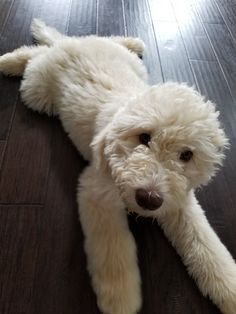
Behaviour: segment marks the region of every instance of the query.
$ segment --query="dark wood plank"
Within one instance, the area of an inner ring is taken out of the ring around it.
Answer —
[[[2,24],[1,37],[0,54],[3,54],[12,50],[24,44],[30,43],[31,39],[29,31],[29,26],[31,22],[32,17],[38,9],[40,5],[38,2],[27,0],[23,0],[21,1],[14,1],[11,3],[8,1],[10,8],[6,6],[2,7],[5,20],[3,26]],[[0,91],[1,95],[0,100],[0,139],[6,139],[8,133],[11,126],[11,124],[16,102],[19,85],[17,79],[11,80],[0,77]]]
[[[5,140],[7,139],[10,128],[12,121],[16,103],[18,98],[19,80],[20,79],[13,78],[15,79],[3,77],[0,73],[0,140]]]
[[[202,60],[215,61],[216,59],[215,55],[209,40],[207,36],[204,28],[198,15],[191,2],[186,0],[187,1],[178,0],[174,1],[172,0],[172,5],[173,5],[177,21],[185,46],[187,50],[188,56],[191,59],[198,60]]]
[[[67,0],[57,1],[55,4],[55,0],[42,0],[44,1],[40,1],[41,5],[39,9],[35,14],[35,17],[37,17],[41,19],[46,23],[51,26],[55,27],[57,30],[63,33],[66,33],[68,28],[69,19],[71,8],[71,4],[72,0]]]
[[[228,85],[223,73],[218,63],[219,62],[212,62],[195,60],[191,60],[191,64],[201,93],[211,100],[217,104],[219,108],[222,112],[230,110],[229,117],[231,122],[230,123],[232,126],[233,121],[231,116],[233,112],[233,101],[232,97],[231,92]]]
[[[162,22],[153,20],[154,27],[158,45],[159,49],[161,64],[163,72],[164,81],[172,81],[185,82],[190,85],[194,85],[195,83],[194,79],[190,65],[184,45],[179,30],[177,23],[171,22]]]
[[[97,26],[97,1],[95,0],[90,0],[82,1],[72,0],[72,3],[70,16],[68,30],[68,35],[73,36],[71,35],[84,36],[94,34],[96,34],[97,30],[96,28]]]
[[[0,203],[33,203],[40,204],[44,202],[47,181],[47,177],[49,169],[51,137],[50,123],[46,116],[41,116],[25,108],[22,103],[18,102],[14,121],[9,139],[4,162],[2,166],[2,171],[0,181]]]
[[[97,25],[98,25],[97,34],[101,36],[120,35],[125,35],[125,26],[124,22],[123,5],[123,0],[104,0],[102,1],[98,1],[98,13],[97,20],[98,18]]]
[[[5,314],[22,313],[35,313],[31,311],[32,305],[32,295],[36,284],[35,279],[35,269],[37,262],[37,257],[41,243],[39,242],[41,233],[43,232],[43,228],[41,214],[42,207],[38,206],[0,206],[0,218],[1,222],[0,235],[0,245],[1,249],[0,268],[1,277],[0,278],[0,312]]]
[[[236,214],[235,207],[236,201],[235,188],[234,188],[236,180],[235,164],[236,146],[236,132],[235,121],[236,117],[235,104],[218,63],[214,62],[208,62],[192,61],[192,65],[195,73],[197,82],[201,93],[207,96],[207,98],[215,102],[221,114],[220,117],[222,123],[231,143],[231,147],[229,151],[227,151],[227,157],[224,163],[224,167],[216,177],[211,184],[205,187],[203,191],[199,191],[199,196],[201,203],[205,209],[208,217],[213,226],[219,234],[221,238],[235,258],[236,256],[236,251],[235,240],[236,236],[235,229]]]
[[[152,20],[150,15],[148,3],[146,0],[137,1],[133,0],[124,1],[125,21],[126,21],[127,35],[130,36],[140,37],[144,41],[146,46],[146,50],[144,54],[143,61],[147,68],[149,75],[150,83],[158,83],[163,81],[158,51],[152,24]]]
[[[197,9],[203,21],[207,23],[224,23],[223,19],[217,6],[216,5],[214,0],[194,0],[194,5]]]
[[[1,190],[0,195],[0,202],[5,203],[42,203],[44,199],[47,177],[49,166],[50,152],[49,148],[50,142],[50,128],[47,128],[43,118],[36,114],[32,116],[25,108],[21,108],[22,104],[18,103],[9,143],[9,147],[6,153],[6,163],[4,163],[0,183]],[[51,1],[47,1],[41,2],[41,5],[33,5],[32,1],[25,0],[20,3],[14,3],[6,25],[6,29],[5,33],[8,34],[12,30],[17,38],[17,42],[20,46],[23,40],[28,43],[31,39],[29,31],[30,24],[33,16],[39,17],[44,16],[44,20],[47,22],[50,16],[51,25],[55,26],[62,31],[66,32],[68,24],[68,18],[70,11],[70,2],[66,1],[60,1],[56,7]],[[12,118],[13,104],[3,103],[2,109],[4,114],[1,118],[5,118],[2,130],[2,138],[5,138],[10,126]],[[14,90],[9,91],[11,87],[10,84],[8,88],[4,89],[4,93],[10,93],[13,97],[17,94]],[[26,7],[28,8],[27,15],[22,16],[22,12]],[[27,181],[22,184],[22,177]],[[20,31],[14,29],[17,25]],[[13,99],[5,97],[10,101]],[[10,25],[11,21],[15,25]],[[22,29],[18,25],[23,25]],[[8,177],[8,172],[12,175]],[[24,16],[25,20],[21,20]],[[34,122],[36,127],[34,129]]]
[[[77,152],[70,142],[59,123],[53,123],[53,135],[51,165],[48,184],[47,195],[43,216],[43,220],[45,224],[45,229],[41,236],[40,241],[42,246],[38,256],[39,261],[35,270],[37,281],[34,296],[37,309],[37,313],[72,313],[98,313],[96,305],[96,301],[90,285],[90,280],[86,271],[86,264],[83,246],[83,237],[78,218],[76,195],[77,179],[86,164]]]
[[[8,52],[22,45],[31,44],[31,37],[29,31],[30,24],[33,17],[37,16],[37,13],[40,11],[42,3],[41,1],[22,0],[20,1],[14,1],[9,15],[2,35],[8,43],[4,48],[4,52]]]
[[[2,33],[5,27],[5,24],[7,20],[11,10],[14,0],[5,0],[0,2],[0,35],[1,43],[2,43],[4,39],[2,35]]]
[[[224,20],[224,21],[228,28],[231,34],[231,35],[234,39],[236,42],[236,22],[235,24],[236,18],[236,4],[234,0],[229,1],[221,0],[215,0],[215,1],[222,16]]]
[[[1,141],[0,139],[0,169],[1,171],[1,167],[5,151],[6,145],[6,141]]]
[[[83,247],[83,237],[78,220],[76,197],[76,188],[78,175],[86,164],[79,156],[62,129],[59,123],[54,121],[52,125],[53,133],[51,166],[45,206],[0,206],[0,219],[3,225],[0,231],[0,244],[1,250],[0,273],[4,274],[0,279],[0,312],[5,314],[22,313],[28,314],[36,313],[52,314],[56,313],[60,314],[69,313],[73,314],[88,313],[98,313],[95,299],[86,270],[85,257]]]
[[[205,24],[205,27],[208,34],[212,43],[220,63],[222,67],[234,98],[236,101],[236,88],[235,90],[236,82],[236,42],[232,38],[226,26],[219,24]]]

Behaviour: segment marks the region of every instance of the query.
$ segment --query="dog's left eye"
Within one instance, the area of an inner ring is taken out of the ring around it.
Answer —
[[[190,150],[186,150],[181,153],[179,159],[185,162],[186,162],[190,161],[193,155],[193,152]]]
[[[146,133],[141,133],[139,136],[139,140],[141,144],[148,146],[149,146],[148,143],[150,142],[151,138],[150,134]]]

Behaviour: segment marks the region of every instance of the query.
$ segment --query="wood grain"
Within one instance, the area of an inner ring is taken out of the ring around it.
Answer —
[[[32,44],[29,29],[32,19],[37,16],[37,13],[41,10],[42,2],[38,1],[25,0],[17,1],[15,0],[12,6],[5,25],[4,31],[2,35],[6,40],[7,44],[4,48],[6,53],[7,52],[19,47],[19,46],[28,44]]]
[[[1,94],[0,101],[0,140],[6,140],[8,136],[13,118],[16,104],[18,98],[19,80],[15,78],[7,78],[0,75],[0,96]]]
[[[202,0],[194,0],[193,2],[198,11],[201,16],[202,20],[207,23],[224,23],[223,19],[214,0],[206,0],[208,1]]]
[[[50,123],[46,116],[42,116],[27,109],[19,102],[18,102],[10,136],[9,137],[7,149],[5,155],[5,160],[2,166],[2,171],[0,181],[0,203],[25,203],[42,204],[44,201],[47,185],[47,179],[49,168],[51,149],[51,138]]]
[[[236,5],[235,1],[229,1],[219,0],[215,0],[217,6],[223,18],[224,22],[228,28],[235,41],[236,39],[236,22],[235,24],[236,16]]]
[[[149,81],[154,84],[159,83],[163,81],[159,55],[157,47],[156,42],[154,31],[152,25],[151,15],[150,15],[148,2],[145,0],[136,1],[134,0],[125,0],[124,3],[125,19],[127,31],[127,35],[130,36],[140,37],[145,43],[146,47],[144,54],[143,61],[147,68],[149,75]]]
[[[97,1],[95,0],[90,0],[82,1],[72,0],[71,11],[69,20],[68,31],[68,35],[84,36],[94,34],[96,34],[97,30]]]
[[[6,145],[6,141],[0,141],[0,169],[1,171],[1,167],[5,151]]]
[[[205,24],[205,27],[214,48],[220,64],[221,65],[227,80],[229,87],[230,85],[231,93],[236,101],[236,88],[235,90],[236,78],[235,74],[236,72],[236,43],[231,36],[226,26],[219,24]]]
[[[189,59],[200,60],[215,61],[216,59],[215,55],[210,42],[205,31],[205,30],[191,1],[186,1],[184,2],[180,0],[171,0],[173,6],[176,18],[188,55]]]
[[[1,1],[0,4],[0,32],[1,44],[6,39],[2,34],[5,27],[5,24],[7,20],[11,10],[14,0],[8,0],[4,1]],[[1,46],[0,48],[1,50]]]
[[[52,137],[50,171],[48,178],[47,196],[46,196],[44,209],[41,215],[43,223],[43,231],[40,238],[41,245],[37,257],[37,265],[35,269],[35,275],[37,279],[37,289],[34,295],[34,302],[38,313],[81,313],[85,308],[88,313],[96,313],[96,306],[95,297],[92,291],[88,274],[85,270],[86,266],[85,256],[83,248],[83,238],[78,219],[76,196],[76,189],[78,176],[86,164],[69,141],[61,126],[57,121],[53,121],[52,126],[53,130]]]
[[[29,32],[29,28],[33,14],[37,11],[40,6],[38,2],[27,0],[20,1],[2,1],[0,5],[0,9],[4,10],[5,15],[1,14],[0,27],[2,23],[2,28],[0,32],[1,36],[0,54],[3,54],[17,48],[21,45],[25,44],[30,43],[31,37]],[[19,84],[19,80],[15,79],[9,80],[5,78],[3,79],[1,74],[0,79],[0,88],[1,92],[0,103],[0,139],[6,139],[11,126],[13,116],[18,95]]]
[[[101,36],[118,35],[125,35],[124,21],[123,6],[123,0],[102,0],[98,1],[98,11],[97,20],[98,18],[97,25],[98,25],[97,34]]]
[[[35,12],[35,17],[42,19],[45,23],[50,25],[50,26],[54,27],[59,31],[63,33],[66,33],[68,28],[69,19],[71,10],[72,0],[65,1],[53,0],[43,0],[39,2],[41,2],[41,6],[39,8],[37,12]]]
[[[37,278],[35,278],[35,270],[37,262],[37,258],[38,252],[42,244],[40,240],[40,237],[43,232],[41,214],[42,206],[4,206],[0,205],[0,212],[1,227],[0,232],[0,245],[1,251],[0,268],[1,272],[0,283],[0,312],[5,314],[22,313],[34,313],[34,305],[32,296],[37,286]]]
[[[194,85],[195,83],[194,77],[191,69],[189,61],[184,44],[181,37],[177,23],[171,22],[161,22],[153,19],[153,23],[155,31],[159,49],[161,63],[164,77],[164,81],[170,81],[185,82],[190,85]]]

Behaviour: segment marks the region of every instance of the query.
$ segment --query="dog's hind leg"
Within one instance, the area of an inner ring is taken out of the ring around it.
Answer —
[[[21,93],[21,97],[26,106],[32,109],[41,113],[45,113],[49,115],[56,115],[57,111],[55,103],[55,95],[57,92],[57,81],[54,74],[55,70],[55,63],[53,61],[54,51],[50,54],[52,48],[48,48],[48,53],[42,54],[32,60],[27,66],[25,70],[23,78],[20,89]]]
[[[20,89],[22,98],[25,104],[32,109],[41,112],[45,112],[49,115],[56,113],[54,106],[52,104],[52,87],[53,83],[51,79],[52,77],[52,70],[49,62],[45,61],[47,58],[48,52],[50,48],[46,46],[32,46],[30,47],[24,46],[0,57],[0,71],[7,75],[18,76],[24,75],[23,78]]]
[[[59,40],[66,38],[67,36],[62,34],[58,32],[55,28],[47,26],[44,22],[38,19],[34,19],[31,25],[31,32],[33,37],[36,41],[38,44],[43,45],[51,46],[56,42]]]
[[[4,73],[5,75],[18,76],[24,75],[23,74],[26,66],[29,60],[36,56],[41,55],[39,54],[45,53],[48,48],[49,47],[43,46],[39,47],[35,46],[26,47],[28,46],[24,46],[22,47],[17,49],[12,52],[4,54],[5,55],[0,56],[0,72]]]
[[[140,57],[143,57],[144,49],[145,51],[145,46],[144,42],[140,39],[135,37],[127,37],[115,36],[110,38],[117,43],[125,47],[129,50],[135,53]]]

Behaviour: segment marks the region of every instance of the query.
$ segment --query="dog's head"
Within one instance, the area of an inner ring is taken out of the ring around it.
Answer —
[[[188,86],[171,83],[167,83],[162,85],[150,87],[146,92],[130,102],[115,115],[112,121],[95,139],[92,145],[94,152],[94,157],[99,165],[108,168],[120,192],[120,196],[130,211],[134,211],[141,215],[152,216],[159,207],[179,207],[186,198],[190,190],[208,182],[215,173],[224,156],[223,149],[229,143],[220,125],[218,119],[219,112],[215,111],[215,106],[209,101],[205,101],[201,95]]]

